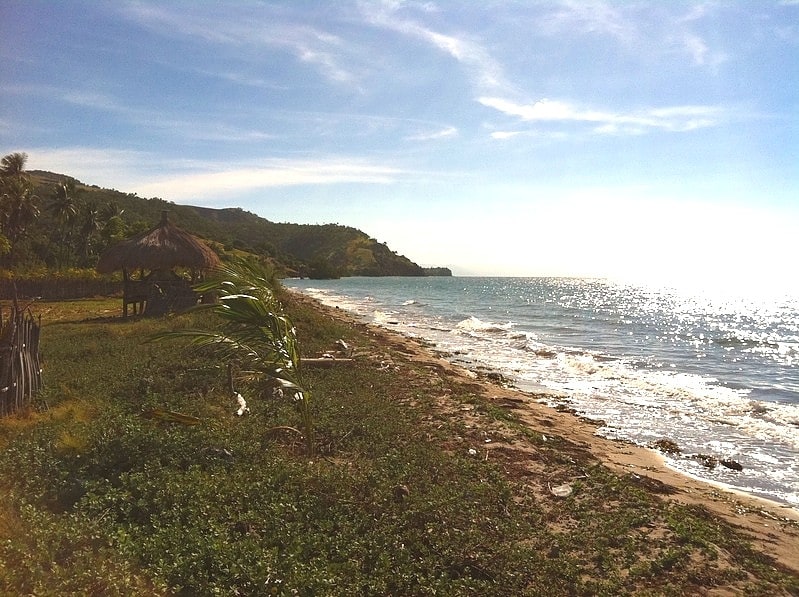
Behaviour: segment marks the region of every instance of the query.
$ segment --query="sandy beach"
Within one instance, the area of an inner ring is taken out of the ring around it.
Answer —
[[[467,385],[491,404],[508,411],[529,430],[545,439],[555,437],[564,439],[572,449],[586,453],[620,475],[629,475],[641,485],[665,499],[703,507],[745,533],[756,549],[770,556],[799,574],[799,513],[793,508],[737,492],[686,476],[668,467],[658,452],[624,442],[607,439],[596,435],[596,424],[567,412],[563,412],[542,403],[544,396],[507,387],[449,362],[423,343],[385,328],[361,322],[343,310],[326,306],[304,295],[294,293],[300,300],[309,301],[332,317],[351,325],[364,327],[387,352],[381,357],[393,367],[426,370],[433,376],[446,378],[454,383]],[[534,458],[534,448],[517,441],[503,441],[511,432],[495,420],[488,424],[469,407],[455,402],[446,393],[436,398],[437,409],[448,417],[460,417],[480,442],[480,457],[500,462],[508,475],[525,475],[532,491],[545,491],[564,481],[555,470],[547,470]],[[469,438],[453,438],[453,449],[458,449],[457,442],[468,442]]]

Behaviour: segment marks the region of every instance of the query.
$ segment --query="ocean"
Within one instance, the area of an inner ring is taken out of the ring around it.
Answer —
[[[676,442],[682,454],[667,457],[667,464],[685,474],[799,508],[799,294],[727,294],[624,284],[592,279],[538,278],[427,277],[423,278],[346,278],[338,280],[286,280],[283,284],[353,313],[361,319],[429,342],[440,355],[469,369],[497,371],[521,390],[550,394],[541,400],[553,405],[564,404],[586,417],[602,421],[597,434],[648,447],[661,438]],[[741,464],[742,471],[719,464],[710,469],[708,458]]]

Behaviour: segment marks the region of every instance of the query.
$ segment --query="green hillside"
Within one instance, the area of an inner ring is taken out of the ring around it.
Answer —
[[[337,224],[310,225],[273,222],[239,208],[217,209],[176,204],[159,198],[142,198],[137,195],[87,184],[65,175],[31,169],[22,173],[29,186],[25,199],[27,203],[10,201],[6,192],[0,215],[0,235],[7,237],[6,250],[0,243],[0,263],[4,268],[25,271],[47,268],[93,268],[104,249],[125,238],[148,229],[158,223],[162,210],[169,210],[172,223],[206,240],[220,253],[242,251],[270,259],[286,274],[310,277],[369,276],[422,276],[427,274],[446,275],[447,269],[426,270],[358,229]],[[15,223],[14,209],[25,214],[22,225]],[[11,184],[9,176],[4,176],[4,184]]]

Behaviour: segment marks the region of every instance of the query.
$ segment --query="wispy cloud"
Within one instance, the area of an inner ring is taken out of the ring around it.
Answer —
[[[560,34],[564,32],[583,34],[599,34],[609,36],[628,43],[636,34],[634,25],[623,13],[620,6],[601,1],[569,0],[564,0],[551,12],[539,18],[539,25],[548,34]]]
[[[490,134],[491,138],[499,140],[503,140],[512,138],[517,136],[521,134],[521,131],[495,131]]]
[[[248,191],[279,187],[340,184],[345,183],[374,184],[387,184],[395,182],[404,172],[397,168],[358,160],[324,159],[311,161],[269,160],[260,165],[215,171],[210,168],[199,171],[171,175],[137,187],[138,192],[147,196],[159,196],[172,200],[222,198]]]
[[[411,141],[426,141],[450,138],[458,136],[458,128],[450,126],[443,129],[431,132],[412,135],[405,137],[406,140]]]
[[[539,18],[538,24],[542,33],[569,38],[575,35],[586,36],[602,36],[614,39],[627,51],[646,56],[680,55],[689,57],[693,65],[715,68],[730,58],[723,49],[713,48],[697,30],[719,9],[719,4],[712,2],[702,2],[691,5],[684,10],[680,4],[658,6],[654,11],[651,5],[611,2],[603,0],[561,0],[554,9]]]
[[[160,131],[167,135],[199,141],[238,143],[258,142],[276,139],[278,135],[262,130],[250,122],[245,125],[237,126],[225,123],[224,119],[230,115],[226,110],[219,114],[202,115],[198,114],[192,119],[176,115],[170,115],[165,111],[158,111],[126,105],[124,101],[109,94],[47,85],[19,86],[7,89],[7,92],[53,101],[63,102],[86,109],[110,113],[123,117],[128,124],[144,128],[151,134]]]
[[[205,77],[218,79],[238,85],[260,89],[264,89],[272,91],[286,91],[289,89],[288,85],[262,77],[254,75],[231,71],[213,70],[205,68],[194,68],[193,71]]]
[[[28,168],[33,169],[40,169],[72,176],[88,184],[131,190],[131,186],[150,176],[162,164],[147,153],[131,150],[77,146],[60,148],[44,147],[35,147],[23,149],[29,154]]]
[[[405,5],[391,1],[385,1],[381,3],[362,2],[361,7],[368,22],[373,26],[396,32],[422,41],[451,57],[464,66],[477,86],[483,91],[494,90],[507,86],[502,67],[480,43],[462,34],[442,33],[424,25],[413,19],[400,16],[399,11]]]
[[[13,85],[5,88],[3,92],[24,96],[52,101],[60,101],[84,108],[101,110],[106,112],[125,113],[131,114],[135,112],[112,96],[102,93],[76,88],[68,88],[45,84],[33,84],[29,85]]]
[[[652,109],[629,113],[619,113],[579,107],[567,102],[545,99],[529,104],[519,104],[505,99],[494,97],[481,97],[478,101],[483,105],[519,119],[525,122],[584,123],[593,127],[593,132],[600,134],[639,134],[653,130],[680,132],[713,126],[719,124],[723,113],[719,108],[711,106],[680,106]]]
[[[146,152],[119,150],[78,146],[63,148],[9,148],[8,151],[26,151],[30,156],[28,165],[29,169],[41,169],[71,175],[86,183],[116,188],[148,197],[158,196],[168,200],[205,200],[209,203],[244,192],[279,187],[333,185],[347,183],[374,185],[393,183],[408,175],[407,171],[395,166],[362,159],[335,157],[301,160],[279,159],[252,160],[233,168],[229,162],[172,159]]]
[[[221,7],[217,13],[205,4],[199,5],[203,10],[177,10],[170,4],[154,5],[136,3],[125,6],[124,14],[139,25],[156,30],[163,35],[172,37],[197,38],[218,45],[253,48],[256,58],[260,55],[258,50],[279,48],[292,54],[296,60],[309,65],[330,81],[339,83],[352,84],[361,78],[362,61],[353,55],[350,47],[343,38],[306,24],[293,24],[286,14],[277,19],[268,5],[245,6],[236,10],[226,5]],[[251,84],[253,80],[249,79],[244,83]]]

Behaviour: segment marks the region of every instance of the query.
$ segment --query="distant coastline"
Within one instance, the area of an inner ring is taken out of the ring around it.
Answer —
[[[427,268],[423,268],[424,272],[424,276],[450,277],[452,277],[452,272],[449,268],[445,267],[429,267]]]

